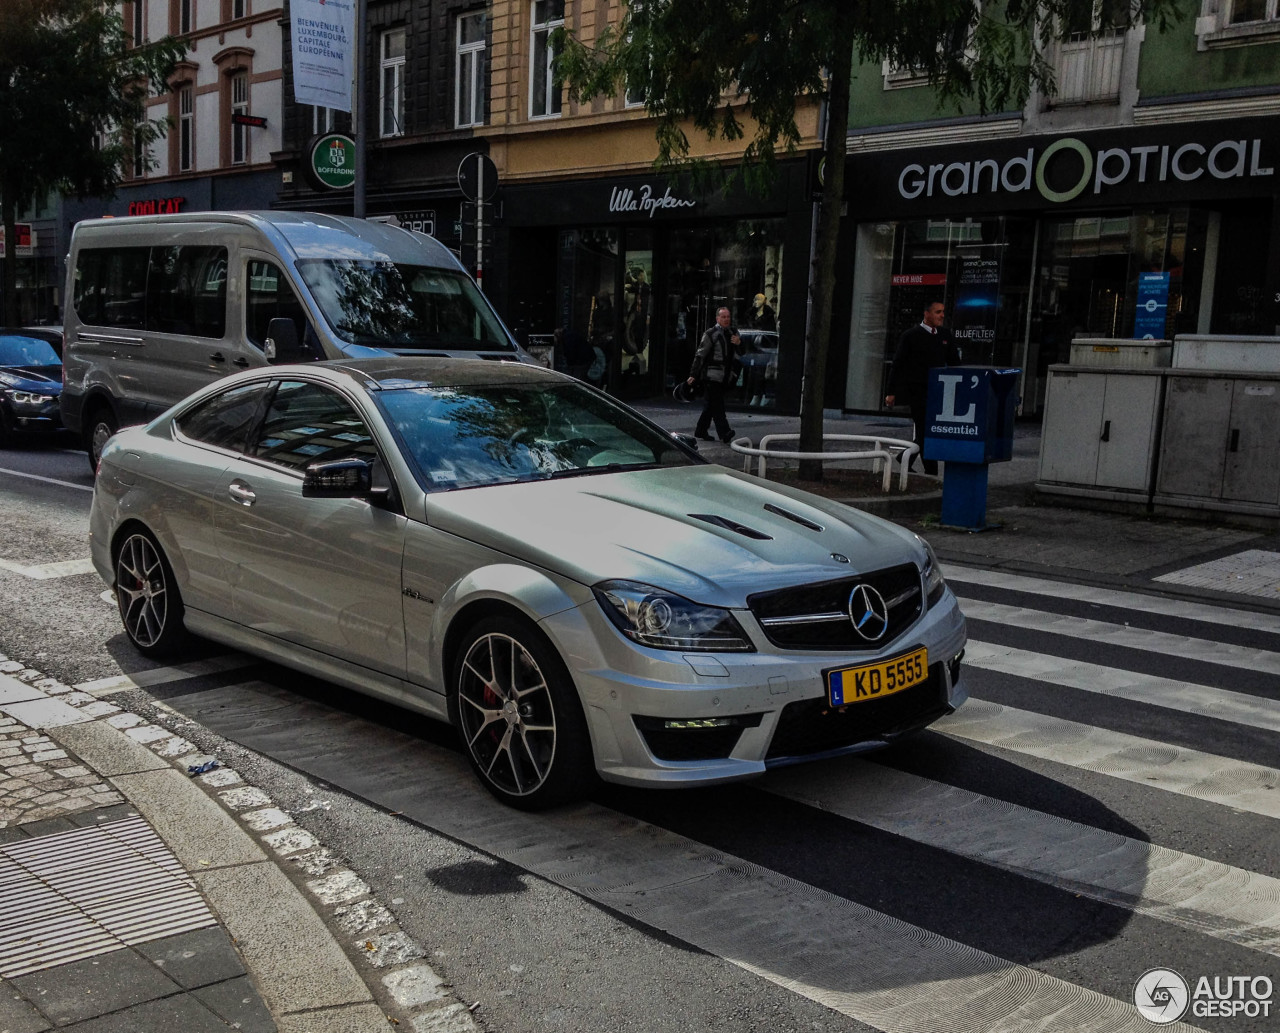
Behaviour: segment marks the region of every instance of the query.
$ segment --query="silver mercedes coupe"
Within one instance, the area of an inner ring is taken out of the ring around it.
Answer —
[[[967,635],[964,619],[928,544],[911,532],[852,508],[709,463],[688,445],[599,390],[533,365],[479,360],[384,357],[252,370],[215,382],[150,422],[117,434],[102,453],[91,515],[91,555],[115,593],[125,630],[136,649],[152,657],[180,654],[187,634],[202,636],[452,723],[481,782],[501,800],[530,810],[584,794],[594,771],[607,781],[647,786],[709,784],[759,775],[771,766],[884,746],[954,710],[967,697],[959,666]]]

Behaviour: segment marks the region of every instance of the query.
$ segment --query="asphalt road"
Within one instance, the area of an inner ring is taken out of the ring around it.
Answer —
[[[582,1030],[1146,1029],[1133,1007],[1135,981],[1153,967],[1171,968],[1187,978],[1265,977],[1280,986],[1280,619],[1221,607],[1092,590],[958,567],[947,572],[971,621],[967,679],[973,700],[958,714],[890,753],[778,770],[756,783],[701,791],[649,792],[599,786],[584,805],[532,817],[501,808],[476,784],[446,727],[251,658],[216,672],[225,651],[212,645],[159,683],[121,695],[122,705],[183,723],[182,735],[224,755],[366,880],[490,1031]],[[128,648],[99,578],[74,566],[85,558],[90,479],[83,454],[47,448],[0,452],[0,650],[71,684],[154,668]],[[1186,1023],[1223,1032],[1277,1028],[1277,1016],[1187,1014]],[[1044,1014],[997,1021],[1010,985],[1031,986]]]

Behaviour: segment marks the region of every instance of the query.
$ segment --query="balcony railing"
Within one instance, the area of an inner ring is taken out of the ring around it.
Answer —
[[[1114,29],[1101,36],[1076,33],[1059,43],[1057,63],[1057,91],[1053,99],[1055,104],[1072,104],[1117,100],[1119,96],[1125,40],[1124,30]]]

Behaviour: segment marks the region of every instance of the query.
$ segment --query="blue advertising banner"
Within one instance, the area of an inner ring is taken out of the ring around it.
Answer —
[[[953,336],[966,362],[981,361],[990,356],[995,339],[1001,276],[1000,250],[991,246],[960,250],[958,279],[952,316]]]
[[[1139,272],[1134,328],[1133,335],[1134,339],[1157,340],[1165,340],[1170,278],[1170,272]]]

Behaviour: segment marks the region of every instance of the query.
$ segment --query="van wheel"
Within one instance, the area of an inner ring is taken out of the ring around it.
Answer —
[[[118,431],[118,422],[113,412],[103,404],[94,408],[85,424],[85,446],[92,472],[96,475],[98,465],[105,443]]]

